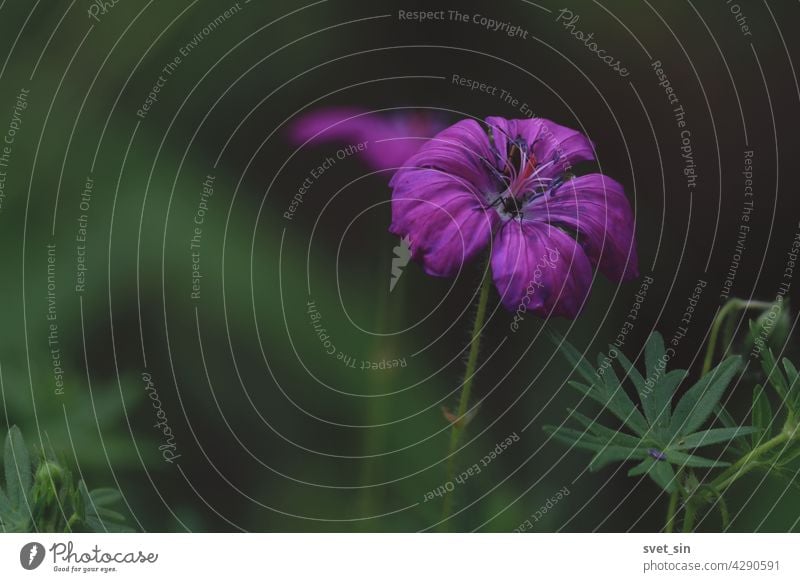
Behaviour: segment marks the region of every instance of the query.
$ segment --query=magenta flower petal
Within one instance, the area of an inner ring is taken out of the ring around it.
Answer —
[[[589,139],[579,132],[542,118],[508,120],[500,117],[487,117],[486,122],[491,127],[494,141],[500,161],[499,167],[502,169],[506,164],[509,147],[514,140],[520,140],[523,146],[531,149],[534,159],[541,168],[540,173],[541,177],[551,178],[568,170],[575,164],[582,161],[593,161],[595,158],[593,145]]]
[[[470,119],[460,121],[437,134],[423,145],[415,155],[406,161],[405,165],[410,169],[417,168],[432,168],[456,177],[473,186],[477,191],[485,192],[490,188],[496,188],[496,182],[488,169],[494,165],[496,158],[491,148],[486,132],[477,121]],[[393,186],[405,171],[401,169],[389,183]]]
[[[336,143],[344,146],[366,143],[366,148],[359,154],[365,163],[375,170],[392,170],[402,166],[405,161],[419,150],[425,141],[442,129],[445,125],[441,119],[435,115],[416,111],[411,112],[403,111],[388,113],[373,113],[362,109],[333,107],[321,109],[303,115],[289,125],[289,139],[298,146],[310,142],[315,144],[328,143]]]
[[[592,276],[591,265],[583,250],[573,239],[558,228],[541,223],[510,221],[502,228],[494,239],[491,262],[494,283],[500,294],[503,305],[510,311],[525,310],[544,316],[554,315],[575,318],[589,292]]]
[[[470,191],[470,185],[437,170],[423,168],[397,173],[394,182],[395,187],[392,203],[393,221],[389,231],[399,236],[409,238],[412,258],[421,262],[426,273],[436,276],[454,276],[463,264],[476,256],[488,243],[494,229],[500,220],[496,213],[485,208],[485,204],[475,193]]]
[[[575,231],[581,244],[592,263],[608,278],[615,281],[626,281],[638,277],[638,262],[635,242],[634,219],[632,211],[621,184],[606,176],[594,173],[575,178],[564,183],[550,196],[543,196],[534,200],[525,209],[525,219],[564,226]]]

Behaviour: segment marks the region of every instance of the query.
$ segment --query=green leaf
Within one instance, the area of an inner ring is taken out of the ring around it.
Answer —
[[[671,421],[671,417],[672,399],[678,388],[688,374],[687,370],[676,369],[660,376],[656,384],[650,398],[654,399],[655,408],[658,412],[658,419],[655,424],[659,427],[663,428],[667,428]]]
[[[574,369],[580,373],[589,384],[594,384],[600,379],[596,371],[577,349],[562,336],[554,331],[549,333],[551,339],[572,365]]]
[[[649,456],[639,464],[632,468],[628,471],[627,475],[631,477],[642,475],[648,472],[654,463],[659,462],[651,456]]]
[[[590,471],[596,471],[611,463],[620,461],[639,460],[644,458],[649,454],[645,448],[632,449],[628,447],[616,446],[606,446],[594,456],[589,465]]]
[[[758,446],[758,444],[764,437],[769,438],[771,431],[771,427],[773,420],[773,412],[765,388],[759,384],[754,388],[752,410],[751,416],[753,425],[758,430],[751,439],[753,447]]]
[[[667,450],[665,453],[669,462],[683,467],[696,467],[700,468],[707,467],[725,467],[730,465],[730,463],[709,459],[672,450]]]
[[[122,499],[121,493],[113,488],[100,488],[88,491],[84,482],[80,480],[79,487],[82,499],[86,507],[86,525],[90,531],[99,532],[130,532],[135,531],[123,523],[127,520],[125,516],[115,511],[108,509],[107,505],[112,505]]]
[[[626,374],[626,376],[622,379],[629,378],[637,390],[637,393],[641,394],[641,392],[645,387],[645,379],[632,363],[622,351],[617,351],[618,355],[617,359],[621,364]]]
[[[676,436],[681,433],[691,433],[697,430],[706,420],[710,416],[733,377],[739,368],[741,359],[738,355],[726,359],[704,376],[691,388],[684,395],[675,408],[669,429],[672,435]]]
[[[619,384],[613,390],[604,385],[587,386],[577,381],[569,381],[568,384],[583,394],[605,407],[622,421],[637,434],[641,436],[645,435],[649,430],[647,422]]]
[[[787,404],[789,405],[791,410],[794,411],[800,406],[800,382],[798,382],[798,371],[792,362],[785,357],[782,361],[786,373],[787,381],[787,394],[790,400]]]
[[[653,332],[650,336],[645,346],[645,356],[646,370],[648,375],[653,375],[659,371],[659,367],[663,371],[664,365],[662,362],[666,352],[662,335],[658,332]]]
[[[729,412],[723,407],[721,403],[717,403],[714,407],[715,418],[719,420],[725,428],[732,428],[737,426],[736,422]]]
[[[95,515],[101,518],[119,522],[125,522],[125,517],[121,514],[115,511],[102,507],[98,507]]]
[[[605,370],[601,378],[602,386],[597,389],[593,397],[602,405],[607,408],[637,434],[643,437],[649,430],[649,426],[643,415],[626,393],[613,367],[609,365]]]
[[[771,350],[764,350],[761,352],[762,356],[761,366],[767,378],[767,382],[772,385],[775,390],[783,401],[787,403],[788,388],[785,377],[778,366],[774,356]]]
[[[575,410],[569,410],[571,418],[576,420],[593,435],[600,438],[609,445],[617,445],[635,448],[642,446],[642,439],[604,426],[582,414]]]
[[[27,508],[27,497],[32,485],[32,469],[29,454],[20,430],[16,426],[12,426],[9,430],[5,443],[4,452],[5,479],[8,498],[11,507],[17,511]]]
[[[792,362],[787,358],[783,358],[782,362],[786,373],[789,384],[793,384],[797,382],[799,377],[798,371]]]
[[[640,435],[644,435],[648,430],[648,425],[645,419],[627,395],[610,366],[605,369],[601,377],[585,357],[573,346],[561,336],[554,332],[550,332],[551,338],[572,365],[583,377],[589,386],[571,380],[569,384],[607,408],[630,427],[633,431]]]
[[[755,427],[736,427],[732,428],[717,428],[700,431],[679,439],[672,448],[679,449],[691,449],[729,441],[738,438],[754,433],[759,430]]]
[[[668,493],[672,493],[675,489],[677,484],[674,470],[668,462],[660,461],[655,461],[647,472],[647,475],[658,485]]]
[[[668,462],[662,461],[658,461],[650,456],[628,472],[628,476],[634,477],[635,476],[646,474],[661,488],[670,493],[675,489],[676,485],[675,472]]]
[[[96,506],[108,506],[113,505],[122,499],[122,495],[117,489],[111,488],[99,488],[91,491],[90,494],[91,499]]]
[[[658,412],[655,407],[655,402],[652,395],[653,384],[647,385],[645,379],[635,367],[633,363],[620,351],[618,351],[618,360],[622,366],[625,373],[625,378],[629,378],[634,385],[642,405],[645,417],[650,424],[654,424],[658,417]]]
[[[595,451],[599,451],[607,447],[607,443],[604,440],[585,432],[565,427],[544,426],[543,430],[551,434],[553,438],[562,442],[568,445]]]

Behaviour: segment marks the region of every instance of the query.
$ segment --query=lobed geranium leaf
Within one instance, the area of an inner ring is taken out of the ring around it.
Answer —
[[[596,369],[573,347],[563,340],[560,344],[569,360],[585,381],[568,381],[570,385],[586,396],[598,402],[623,422],[636,436],[601,425],[596,421],[571,409],[570,414],[585,430],[580,431],[563,427],[545,427],[557,440],[595,453],[589,465],[590,470],[595,471],[611,463],[623,461],[640,461],[628,474],[632,476],[646,474],[664,490],[671,492],[676,488],[674,466],[709,468],[730,466],[726,463],[684,452],[708,445],[726,443],[757,432],[757,427],[734,426],[699,430],[715,410],[718,417],[726,414],[719,404],[721,397],[740,367],[741,358],[737,356],[726,359],[687,390],[672,411],[672,399],[689,372],[679,369],[666,371],[665,360],[666,351],[663,337],[655,331],[644,346],[645,377],[625,355],[616,349],[615,358],[625,373],[623,380],[629,378],[636,389],[641,403],[641,411],[627,394],[611,363],[612,358],[599,354]]]
[[[574,381],[569,381],[568,384],[583,394],[594,400],[606,408],[630,428],[634,433],[643,436],[650,431],[645,419],[625,392],[621,385],[617,385],[613,388],[605,383],[598,383],[590,386]]]
[[[728,441],[754,433],[759,430],[754,427],[736,427],[732,428],[718,428],[701,431],[681,438],[674,444],[673,448],[678,449],[692,449]]]
[[[646,433],[648,429],[647,423],[642,415],[624,391],[611,366],[604,369],[604,375],[599,375],[600,363],[596,370],[583,355],[562,336],[554,332],[550,332],[551,339],[561,351],[573,367],[584,378],[585,382],[569,381],[570,385],[607,408],[638,434],[642,435]]]
[[[741,356],[732,356],[723,361],[703,377],[691,388],[685,393],[675,408],[669,428],[670,432],[673,436],[694,432],[702,425],[711,414],[735,374],[739,368],[741,360]]]

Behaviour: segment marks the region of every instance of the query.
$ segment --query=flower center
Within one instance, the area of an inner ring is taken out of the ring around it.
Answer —
[[[491,168],[498,180],[500,186],[504,188],[490,204],[506,220],[523,218],[526,207],[531,201],[554,192],[566,180],[563,174],[553,177],[546,177],[540,173],[557,162],[557,157],[547,163],[539,163],[533,152],[532,146],[528,145],[524,138],[518,136],[514,139],[509,139],[505,161],[505,166],[501,171]]]
[[[522,201],[512,194],[501,198],[501,206],[504,213],[510,218],[517,218],[522,212]]]

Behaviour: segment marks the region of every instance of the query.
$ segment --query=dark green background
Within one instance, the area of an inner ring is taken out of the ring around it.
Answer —
[[[641,272],[655,278],[626,349],[635,356],[652,328],[672,335],[698,278],[709,282],[675,363],[695,369],[734,249],[741,210],[743,150],[755,150],[756,209],[733,293],[743,297],[774,298],[800,214],[796,186],[798,86],[790,58],[798,56],[795,2],[741,2],[754,36],[744,37],[724,1],[570,2],[580,25],[632,72],[625,80],[613,73],[545,11],[524,2],[458,3],[459,9],[519,24],[531,33],[527,41],[467,24],[397,22],[396,13],[411,3],[327,1],[301,10],[302,3],[253,1],[202,42],[170,77],[146,119],[135,116],[163,66],[229,3],[120,1],[97,23],[87,18],[88,3],[6,1],[0,12],[0,133],[5,131],[19,88],[30,88],[29,105],[13,150],[0,222],[0,301],[3,428],[17,423],[31,443],[50,442],[91,486],[118,486],[124,494],[132,524],[143,530],[414,531],[434,526],[440,517],[440,501],[423,503],[424,494],[443,483],[448,434],[440,406],[454,406],[479,270],[472,264],[456,281],[432,279],[412,263],[391,295],[387,293],[392,253],[388,174],[372,174],[355,157],[338,163],[317,182],[290,223],[280,217],[302,181],[337,146],[293,150],[283,124],[299,112],[323,105],[432,108],[452,117],[518,114],[499,100],[437,79],[403,78],[459,74],[504,87],[545,117],[586,131],[596,144],[602,170],[623,183],[636,210]],[[617,286],[599,276],[584,314],[574,322],[527,317],[518,334],[508,334],[510,318],[491,296],[492,319],[483,354],[499,349],[478,375],[474,394],[484,399],[457,464],[466,469],[515,431],[522,439],[456,491],[454,530],[511,531],[566,485],[571,493],[535,525],[537,531],[659,530],[667,502],[653,483],[625,477],[626,468],[583,473],[589,455],[548,442],[540,426],[560,423],[579,396],[564,385],[570,370],[540,331],[545,327],[562,331],[581,349],[600,350],[617,334],[640,283]],[[784,530],[797,525],[800,499],[785,483],[754,474],[738,484],[729,499],[736,531]],[[440,335],[439,341],[393,373],[350,370],[323,354],[305,313],[307,260],[312,295],[338,348],[366,359],[415,354]],[[687,113],[700,181],[692,195],[685,189],[676,123],[638,39],[662,63]],[[55,395],[47,342],[47,243],[57,245],[57,315],[66,382],[65,394]],[[191,302],[191,260],[188,242],[205,175],[217,176],[202,241],[202,299]],[[89,216],[86,292],[75,293],[75,238],[81,190],[88,174],[96,181]],[[173,465],[161,460],[155,418],[140,375],[151,373],[182,457]],[[380,338],[359,332],[341,310],[342,303],[358,326],[383,332],[402,329],[433,313],[410,332]],[[744,415],[751,394],[732,392],[730,408]],[[720,528],[713,515],[699,529]],[[348,395],[326,389],[314,376]]]

